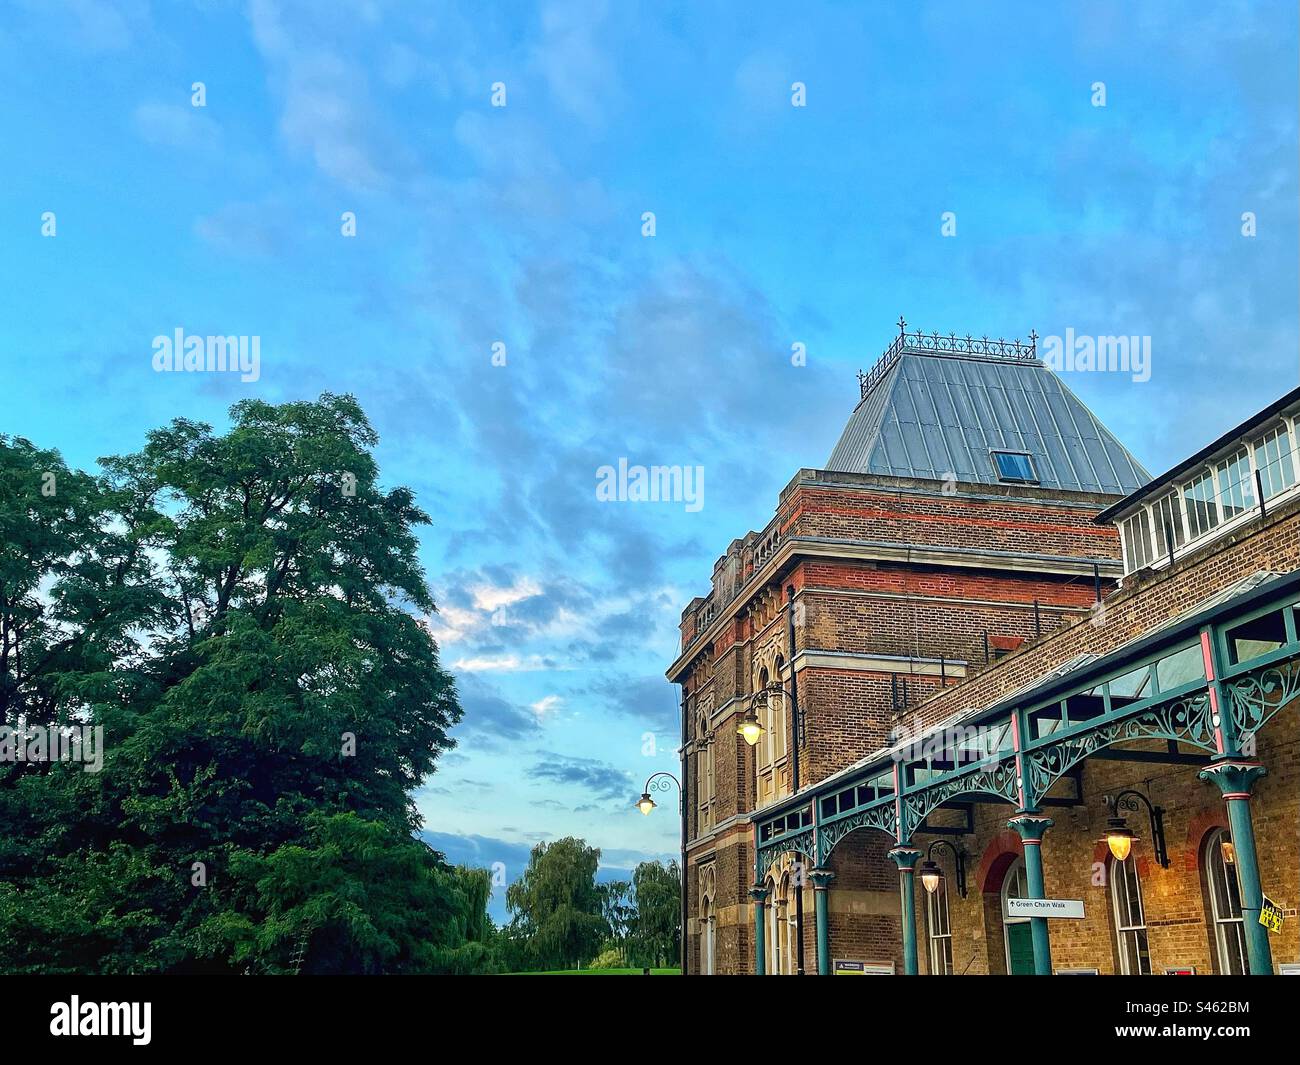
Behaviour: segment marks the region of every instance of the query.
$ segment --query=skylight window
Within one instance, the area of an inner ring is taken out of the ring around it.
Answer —
[[[1000,481],[1015,483],[1030,483],[1035,484],[1039,481],[1031,456],[1024,452],[992,451],[991,453]]]

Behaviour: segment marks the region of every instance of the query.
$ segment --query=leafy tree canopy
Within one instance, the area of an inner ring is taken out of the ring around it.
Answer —
[[[0,759],[0,956],[13,971],[418,972],[487,968],[486,874],[453,870],[410,834],[419,823],[412,795],[451,744],[447,732],[461,717],[453,680],[440,666],[436,644],[415,615],[435,609],[417,556],[415,529],[430,522],[406,488],[381,490],[373,457],[376,435],[353,398],[326,394],[314,402],[239,402],[226,432],[181,418],[149,434],[141,452],[101,460],[101,474],[81,473],[27,440],[0,437],[0,722],[11,734],[37,726],[103,728],[103,770],[87,773],[78,762]]]

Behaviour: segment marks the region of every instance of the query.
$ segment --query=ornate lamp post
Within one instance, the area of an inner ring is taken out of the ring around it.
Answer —
[[[1137,811],[1144,804],[1149,815],[1153,850],[1157,861],[1164,869],[1169,867],[1163,820],[1163,809],[1152,804],[1149,798],[1142,793],[1130,789],[1121,792],[1113,797],[1106,797],[1106,805],[1112,812],[1104,839],[1113,857],[1120,862],[1126,860],[1131,852],[1132,843],[1139,838],[1128,827],[1121,810]]]
[[[679,930],[679,959],[682,975],[686,973],[687,881],[686,858],[687,831],[683,788],[680,780],[670,772],[661,770],[650,775],[646,780],[642,794],[635,804],[642,814],[648,816],[658,805],[652,797],[652,791],[669,791],[669,781],[677,786],[679,798],[679,817],[681,824],[681,838],[682,858],[679,874],[681,879]]]
[[[936,892],[944,877],[942,870],[933,859],[935,848],[946,847],[953,853],[956,881],[959,895],[966,898],[966,887],[964,861],[965,857],[964,852],[947,840],[940,839],[933,841],[927,851],[927,859],[921,866],[919,872],[924,889],[931,895]]]

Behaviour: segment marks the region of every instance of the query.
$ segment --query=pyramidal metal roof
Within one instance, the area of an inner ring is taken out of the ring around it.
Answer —
[[[870,374],[860,375],[862,397],[825,465],[826,470],[987,484],[1001,483],[991,452],[999,449],[1032,455],[1038,487],[1126,495],[1150,481],[1149,473],[1076,395],[1036,355],[1036,336],[1028,343],[908,332],[900,320],[900,333]]]

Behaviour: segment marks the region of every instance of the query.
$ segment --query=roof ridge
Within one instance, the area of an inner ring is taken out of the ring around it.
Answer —
[[[1024,361],[1036,360],[1037,332],[1031,329],[1029,344],[1023,344],[1018,337],[1010,342],[1000,337],[994,342],[986,334],[976,339],[969,333],[962,338],[951,332],[945,336],[937,332],[927,334],[923,331],[907,332],[905,319],[900,316],[898,324],[900,332],[870,370],[858,374],[862,400],[883,380],[889,369],[906,353],[954,357],[971,356],[987,358],[1002,358]]]

